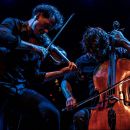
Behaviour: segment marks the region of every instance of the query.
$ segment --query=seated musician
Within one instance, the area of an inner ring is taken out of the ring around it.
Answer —
[[[76,64],[80,72],[71,72],[65,75],[63,80],[62,81],[61,85],[63,93],[66,99],[66,107],[68,111],[72,108],[73,121],[70,129],[77,130],[87,130],[88,128],[89,120],[91,117],[91,108],[96,106],[98,99],[92,101],[88,103],[84,106],[77,108],[76,107],[77,103],[88,98],[97,93],[94,88],[93,78],[93,74],[95,70],[98,66],[109,58],[109,53],[110,45],[115,46],[116,48],[116,52],[117,56],[122,58],[123,57],[130,58],[129,51],[130,53],[130,43],[123,35],[121,31],[115,30],[109,35],[102,29],[98,27],[89,27],[85,32],[82,39],[81,43],[85,53],[76,60]]]
[[[70,71],[75,70],[76,66],[73,62],[69,62],[68,66],[64,67],[59,70],[51,72],[45,72],[41,71],[41,65],[44,60],[45,52],[42,46],[38,46],[44,44],[40,37],[43,34],[48,32],[53,29],[60,29],[63,24],[63,17],[57,8],[53,6],[45,4],[39,4],[33,9],[32,16],[28,21],[23,21],[19,19],[15,18],[6,18],[0,25],[0,91],[18,100],[18,103],[20,103],[21,107],[25,109],[29,112],[36,110],[42,122],[36,129],[40,130],[60,130],[60,116],[59,112],[55,106],[43,95],[36,91],[30,88],[26,88],[31,84],[43,82],[61,76],[66,73]],[[24,129],[29,129],[27,124]],[[30,130],[35,129],[34,127]]]

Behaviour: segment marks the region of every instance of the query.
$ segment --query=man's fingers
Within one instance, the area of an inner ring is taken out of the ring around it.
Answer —
[[[75,63],[73,62],[69,62],[69,66],[70,70],[75,70],[77,67]]]

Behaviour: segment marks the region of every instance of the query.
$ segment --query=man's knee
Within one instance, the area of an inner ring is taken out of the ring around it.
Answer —
[[[43,113],[43,116],[47,117],[45,116],[50,117],[59,118],[60,117],[60,113],[59,113],[58,109],[54,108],[56,107],[51,104],[48,104],[44,102],[43,102],[39,104],[38,107],[39,110],[42,115]]]
[[[45,127],[49,130],[56,129],[54,130],[59,130],[60,128],[60,114],[58,110],[59,109],[56,109],[52,104],[48,104],[43,102],[39,104],[39,110],[43,120],[44,120]]]
[[[76,130],[86,129],[87,130],[89,120],[90,116],[90,114],[89,110],[85,109],[83,109],[79,111],[74,114],[73,118],[73,122]]]
[[[79,111],[74,114],[74,118],[72,119],[82,121],[88,120],[90,116],[90,113],[87,109],[83,109]]]

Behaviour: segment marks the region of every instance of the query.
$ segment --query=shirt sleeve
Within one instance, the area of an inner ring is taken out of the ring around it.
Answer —
[[[6,18],[0,25],[0,46],[2,46],[12,49],[10,48],[14,48],[19,44],[19,40],[20,41],[18,36],[15,31],[17,27],[16,28],[15,20],[12,18]]]
[[[78,80],[78,79],[77,75],[78,77],[78,73],[76,72],[70,72],[66,74],[65,74],[63,79],[66,80],[71,84],[74,84],[72,83]]]

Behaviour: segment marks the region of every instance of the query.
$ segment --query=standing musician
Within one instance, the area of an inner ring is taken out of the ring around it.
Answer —
[[[42,82],[47,81],[51,79],[56,78],[59,76],[63,76],[66,73],[75,70],[77,66],[72,62],[68,62],[68,66],[64,67],[59,70],[51,72],[42,72],[40,69],[41,64],[44,60],[45,53],[45,48],[43,47],[44,43],[40,38],[41,34],[47,33],[53,29],[58,29],[62,26],[63,22],[63,18],[60,12],[54,7],[50,5],[44,4],[39,4],[33,9],[32,14],[32,18],[27,21],[23,21],[16,18],[6,18],[0,25],[0,91],[5,94],[12,96],[17,99],[21,106],[26,108],[27,110],[32,111],[37,110],[40,115],[41,120],[42,118],[42,124],[36,129],[49,130],[60,130],[60,117],[59,112],[53,104],[45,97],[31,88],[27,88],[30,84]]]
[[[78,58],[76,62],[76,64],[80,72],[71,72],[65,75],[63,80],[62,81],[61,85],[63,93],[66,99],[66,107],[67,111],[72,110],[73,116],[73,126],[73,130],[87,130],[88,128],[89,120],[91,117],[91,108],[95,107],[99,98],[94,98],[97,100],[93,100],[82,107],[78,109],[74,109],[78,103],[79,102],[84,100],[96,94],[98,94],[96,90],[94,89],[93,76],[95,69],[101,64],[105,61],[109,59],[109,48],[111,43],[113,45],[112,46],[116,47],[116,52],[117,56],[123,58],[123,57],[130,58],[130,42],[123,36],[122,32],[121,32],[117,30],[113,30],[111,34],[106,33],[104,30],[98,27],[89,27],[85,32],[81,43],[84,50],[85,54]]]

